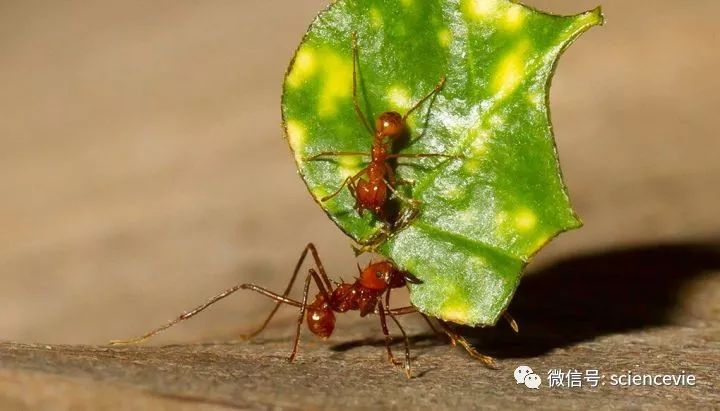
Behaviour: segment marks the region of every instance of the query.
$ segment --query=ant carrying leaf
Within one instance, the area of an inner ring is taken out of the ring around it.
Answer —
[[[326,151],[311,156],[305,161],[315,161],[331,157],[350,156],[363,156],[371,158],[369,164],[354,175],[346,178],[336,191],[320,199],[321,203],[336,197],[346,186],[356,202],[354,208],[362,216],[364,211],[368,210],[380,220],[391,225],[392,231],[400,229],[414,219],[419,212],[419,200],[406,198],[396,190],[397,185],[408,182],[397,179],[390,160],[401,158],[426,158],[430,157],[451,158],[459,158],[459,156],[430,153],[391,153],[393,144],[409,133],[407,122],[408,117],[424,103],[441,91],[446,81],[444,75],[436,86],[402,115],[394,111],[385,112],[379,115],[375,122],[374,130],[359,106],[357,91],[357,69],[359,58],[358,53],[357,36],[354,32],[352,38],[353,60],[353,76],[352,93],[354,110],[364,127],[373,139],[370,152]],[[410,208],[394,221],[387,203],[391,194],[406,204]]]
[[[509,0],[458,1],[428,0],[402,3],[372,0],[336,0],[315,19],[297,49],[283,85],[282,110],[284,134],[295,157],[299,172],[313,197],[338,227],[367,250],[382,254],[423,281],[411,286],[410,301],[422,312],[445,321],[470,326],[491,326],[497,323],[513,297],[523,271],[534,255],[559,233],[582,226],[573,209],[560,170],[548,105],[551,81],[561,53],[586,30],[604,21],[600,8],[570,16],[551,15]],[[411,120],[428,110],[419,128]],[[389,108],[374,124],[371,113]],[[358,217],[367,210],[377,218]],[[414,134],[411,140],[397,137],[410,133]],[[414,151],[404,144],[412,140]],[[352,36],[352,51],[347,44]]]
[[[275,301],[276,305],[259,328],[251,333],[241,336],[241,340],[255,337],[265,329],[282,304],[297,307],[299,310],[292,349],[287,361],[292,362],[297,355],[303,321],[312,333],[323,339],[329,338],[334,331],[336,318],[334,314],[358,311],[361,317],[377,313],[385,340],[385,345],[390,363],[394,365],[402,365],[407,377],[411,378],[411,369],[409,343],[406,332],[396,317],[414,313],[419,313],[436,333],[441,333],[434,326],[430,319],[412,306],[390,308],[391,290],[405,287],[409,283],[417,284],[421,281],[410,273],[399,269],[390,261],[371,262],[363,270],[358,266],[359,275],[353,283],[330,281],[313,243],[309,243],[303,250],[292,274],[288,285],[282,295],[253,284],[242,284],[234,286],[211,298],[203,304],[184,313],[168,323],[134,339],[110,341],[112,345],[141,343],[176,324],[193,317],[217,302],[240,290],[251,290]],[[438,321],[444,334],[448,337],[453,345],[460,344],[472,356],[491,368],[496,366],[491,357],[478,353],[466,340],[443,321]],[[316,264],[306,274],[301,301],[288,297],[309,252]],[[396,360],[391,347],[393,341],[387,323],[388,317],[393,321],[403,335],[405,354],[405,362]],[[314,298],[310,301],[310,286],[314,283],[318,291]],[[513,328],[517,330],[516,324],[512,321]]]

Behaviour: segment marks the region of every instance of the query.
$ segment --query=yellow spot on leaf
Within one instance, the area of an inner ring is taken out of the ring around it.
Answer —
[[[528,102],[532,105],[537,106],[543,105],[544,101],[544,97],[541,93],[537,92],[533,92],[527,95]]]
[[[294,63],[290,72],[287,78],[287,84],[294,88],[300,86],[305,81],[314,73],[316,65],[315,63],[316,59],[315,52],[310,48],[306,46],[302,46],[298,51],[295,57]]]
[[[523,24],[525,16],[525,12],[524,7],[518,4],[511,4],[508,8],[504,14],[502,18],[502,24],[506,29],[511,30],[516,30]]]
[[[301,122],[294,120],[287,120],[286,125],[286,130],[288,141],[294,152],[296,161],[299,164],[303,162],[303,155],[306,137],[306,131],[305,127]]]
[[[398,111],[403,112],[411,107],[412,103],[410,94],[407,88],[400,86],[393,86],[388,90],[387,95],[387,99],[392,106],[393,109]]]
[[[528,12],[522,5],[503,0],[466,0],[462,8],[467,17],[473,20],[491,20],[495,21],[498,27],[513,31],[521,27]]]
[[[469,173],[473,173],[477,172],[480,168],[481,164],[480,160],[476,158],[469,158],[464,162],[463,167],[462,167],[464,171]]]
[[[352,91],[352,56],[342,57],[333,52],[328,52],[322,58],[323,63],[322,86],[320,93],[318,105],[318,114],[322,117],[328,117],[336,114],[338,110],[338,105],[342,99],[350,99]]]
[[[522,209],[515,214],[514,218],[514,222],[517,229],[521,231],[527,231],[533,229],[537,224],[537,217],[534,212],[528,209]]]
[[[359,156],[338,156],[338,162],[340,166],[340,171],[343,180],[358,173],[360,171],[361,159]]]
[[[473,139],[470,147],[474,155],[479,156],[485,154],[487,151],[487,142],[489,141],[490,133],[486,130],[479,130]]]
[[[438,40],[440,45],[444,47],[449,47],[451,43],[452,39],[452,36],[450,31],[446,29],[445,29],[438,31]]]
[[[469,314],[468,310],[467,305],[460,302],[454,302],[444,305],[441,309],[441,318],[446,321],[454,322],[460,324],[465,324],[469,322]]]
[[[414,0],[400,0],[401,4],[405,7],[409,7],[413,5]]]
[[[471,18],[478,19],[491,18],[496,16],[500,2],[497,0],[467,0],[463,9]]]
[[[371,25],[376,28],[380,27],[383,25],[384,21],[383,17],[380,11],[376,8],[372,8],[370,11],[370,17]]]
[[[524,78],[525,74],[525,69],[524,62],[531,43],[527,40],[522,42],[502,58],[492,77],[491,84],[492,92],[500,99],[507,97],[510,94],[518,87]]]

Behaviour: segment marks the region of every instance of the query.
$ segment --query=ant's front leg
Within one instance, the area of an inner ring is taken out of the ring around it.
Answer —
[[[388,289],[385,296],[385,304],[388,309],[388,314],[393,321],[402,333],[404,344],[405,354],[405,358],[404,367],[405,373],[408,379],[412,377],[411,372],[411,368],[409,344],[409,339],[404,329],[391,310],[389,310],[390,304],[390,297],[391,289]],[[382,305],[379,307],[382,309]]]
[[[303,160],[308,161],[319,161],[325,158],[344,156],[364,156],[369,157],[370,153],[365,152],[343,151],[324,151],[326,152],[321,152],[314,155]]]
[[[347,177],[336,191],[331,194],[324,197],[320,199],[321,202],[325,202],[338,195],[342,190],[346,186],[347,186],[353,198],[357,199],[356,194],[356,180],[362,175],[368,171],[367,167],[359,171],[359,172],[352,176]]]
[[[388,360],[392,365],[397,366],[402,364],[402,362],[396,359],[393,354],[391,346],[392,344],[392,338],[389,332],[386,319],[386,313],[385,308],[382,301],[378,301],[378,310],[382,331],[385,338],[385,345],[387,352]]]
[[[359,63],[358,49],[357,40],[357,33],[353,31],[352,36],[353,62],[353,86],[352,90],[353,102],[354,109],[357,115],[370,135],[373,136],[375,133],[373,129],[362,111],[360,107],[357,90],[358,89],[357,84],[357,71]]]

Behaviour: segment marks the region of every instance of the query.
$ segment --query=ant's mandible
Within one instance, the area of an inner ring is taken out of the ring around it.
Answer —
[[[303,251],[296,265],[288,285],[282,295],[253,284],[243,284],[232,287],[213,297],[203,304],[183,314],[166,324],[134,339],[111,341],[111,344],[132,344],[142,342],[180,322],[191,318],[220,300],[242,289],[255,291],[275,301],[276,305],[261,326],[255,331],[240,338],[249,339],[258,335],[265,329],[282,304],[286,304],[299,308],[295,337],[288,361],[292,362],[297,354],[303,320],[312,333],[324,339],[328,338],[333,333],[335,325],[335,313],[344,313],[350,311],[358,311],[362,317],[376,313],[379,317],[389,361],[394,365],[404,364],[405,375],[411,378],[409,343],[407,335],[396,316],[419,312],[412,306],[390,309],[390,295],[392,289],[405,287],[409,283],[420,283],[420,280],[410,273],[399,269],[390,261],[382,261],[371,263],[362,270],[358,265],[359,277],[352,283],[330,281],[326,273],[314,244],[309,243]],[[448,336],[452,345],[461,344],[469,354],[489,367],[495,368],[494,360],[490,357],[479,353],[460,335],[445,322],[438,320],[444,334]],[[309,269],[305,280],[301,302],[288,296],[309,251],[315,261],[315,267]],[[387,324],[387,317],[391,318],[403,335],[405,352],[405,359],[404,363],[395,359],[391,347],[392,341]],[[310,285],[313,281],[317,285],[318,293],[313,300],[309,302]],[[420,313],[434,331],[440,334],[428,317]],[[517,325],[509,316],[505,314],[513,329],[517,330]]]
[[[366,209],[376,215],[378,219],[396,226],[405,224],[417,215],[418,200],[405,198],[396,191],[396,186],[401,182],[396,179],[394,170],[389,163],[390,159],[405,158],[419,158],[434,157],[457,158],[459,156],[440,154],[416,153],[401,154],[390,153],[393,143],[408,134],[407,123],[408,116],[443,88],[446,80],[444,76],[431,92],[420,99],[403,115],[393,111],[384,112],[376,119],[374,131],[358,104],[357,83],[358,50],[356,33],[353,33],[353,102],[354,110],[366,129],[373,138],[371,152],[322,152],[305,159],[310,162],[333,156],[370,156],[370,164],[354,175],[346,178],[336,191],[320,199],[323,203],[337,196],[346,185],[356,202],[354,207],[361,216]],[[410,211],[397,221],[391,221],[388,209],[386,205],[390,194],[410,205]]]

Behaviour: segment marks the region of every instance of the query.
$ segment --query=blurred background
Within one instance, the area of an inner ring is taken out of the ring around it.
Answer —
[[[283,288],[303,246],[311,240],[318,246],[328,271],[349,278],[356,268],[348,240],[314,203],[298,175],[280,127],[280,92],[284,72],[307,26],[327,0],[269,1],[11,1],[0,1],[0,339],[52,343],[100,343],[145,332],[235,283],[251,281],[275,289]],[[686,2],[602,0],[607,23],[586,33],[560,60],[551,95],[552,114],[564,175],[576,209],[586,227],[560,236],[533,260],[528,275],[572,256],[684,242],[714,243],[720,235],[720,126],[719,2],[712,0]],[[272,305],[256,295],[243,295],[162,336],[158,341],[189,341],[252,329]],[[525,3],[556,13],[570,14],[595,7],[601,0],[533,0]],[[294,321],[295,312],[287,308],[276,325],[280,328]]]

